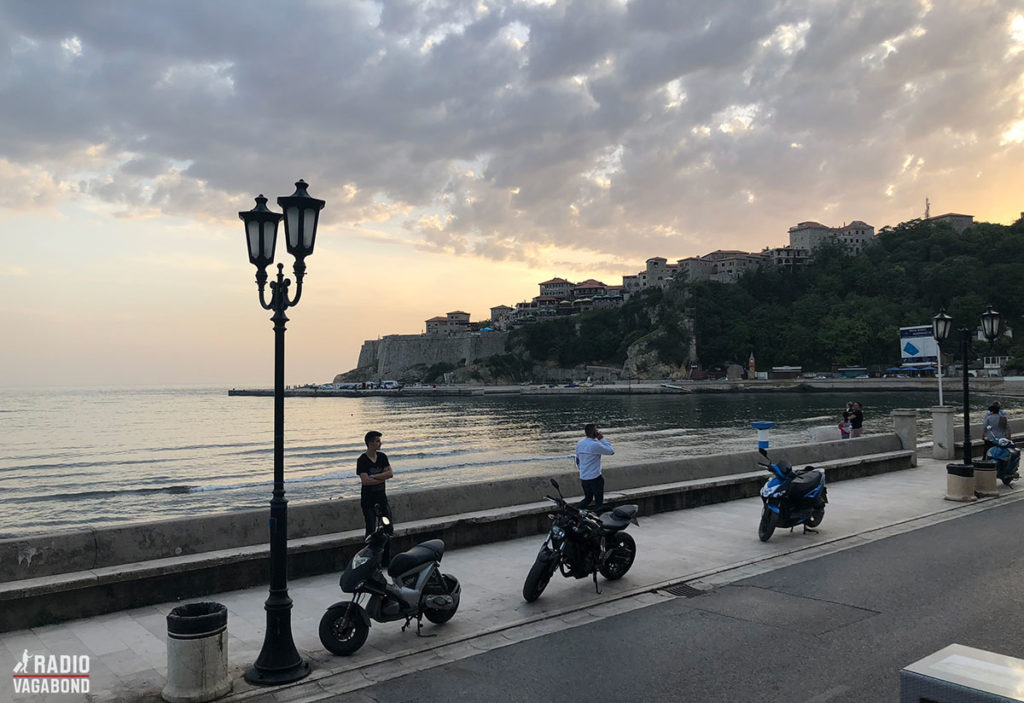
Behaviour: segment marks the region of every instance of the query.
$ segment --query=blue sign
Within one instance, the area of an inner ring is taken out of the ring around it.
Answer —
[[[938,362],[938,345],[933,336],[933,330],[931,326],[916,326],[914,327],[903,327],[899,329],[901,356],[901,362],[905,365],[918,365],[933,364]]]

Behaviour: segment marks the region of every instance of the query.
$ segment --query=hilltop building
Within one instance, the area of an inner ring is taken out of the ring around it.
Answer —
[[[926,217],[924,221],[935,223],[944,223],[949,224],[959,235],[967,229],[974,225],[973,216],[969,215],[953,213],[946,213],[946,214],[930,217]],[[1024,217],[1024,212],[1021,216]]]
[[[860,220],[855,220],[849,224],[839,227],[829,227],[813,221],[800,223],[789,229],[789,248],[811,252],[825,243],[837,243],[845,245],[853,254],[859,253],[867,246],[875,241],[875,231],[873,227]]]
[[[800,222],[788,229],[789,245],[755,253],[733,250],[719,250],[700,256],[687,257],[670,264],[665,257],[655,256],[647,259],[644,269],[635,274],[622,276],[622,286],[610,286],[591,278],[576,284],[561,276],[539,283],[539,295],[530,300],[518,303],[513,307],[502,305],[491,309],[492,324],[496,329],[505,330],[546,317],[575,314],[592,309],[621,305],[630,295],[652,288],[663,289],[681,273],[690,281],[704,280],[733,284],[747,271],[766,266],[792,268],[805,265],[809,261],[814,250],[827,243],[840,244],[856,255],[877,241],[875,228],[860,219],[838,227],[831,227],[815,221]],[[928,220],[950,223],[958,233],[973,225],[973,216],[948,213]]]
[[[552,297],[558,300],[569,299],[574,285],[573,283],[565,279],[557,277],[539,284],[540,293],[540,297]]]
[[[507,330],[510,322],[515,311],[515,308],[505,305],[499,305],[490,308],[490,315],[492,327],[498,330]]]
[[[449,335],[462,334],[470,331],[470,314],[462,311],[447,312],[445,316],[435,316],[425,321],[427,335]]]

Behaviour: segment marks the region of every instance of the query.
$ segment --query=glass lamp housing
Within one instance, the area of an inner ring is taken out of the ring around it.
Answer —
[[[325,206],[325,201],[312,198],[307,191],[308,186],[302,179],[295,183],[296,191],[291,196],[278,198],[277,202],[284,212],[286,243],[288,252],[298,259],[303,259],[312,254],[314,247],[319,214],[320,210]]]
[[[273,263],[276,244],[277,228],[283,215],[270,211],[266,206],[267,200],[262,194],[255,198],[256,206],[252,210],[238,213],[245,226],[246,240],[250,262],[259,269],[264,269]]]

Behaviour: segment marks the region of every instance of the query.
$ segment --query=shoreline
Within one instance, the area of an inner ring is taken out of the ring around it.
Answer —
[[[315,387],[286,388],[284,393],[285,397],[431,397],[521,395],[648,395],[652,394],[679,395],[706,393],[769,393],[885,392],[918,391],[938,388],[935,378],[915,379],[879,379],[843,379],[813,380],[809,379],[718,381],[679,381],[670,379],[651,381],[603,384],[586,387],[567,387],[563,384],[553,385],[445,385],[361,390],[323,389]],[[972,378],[972,390],[1024,396],[1024,380],[997,378]],[[228,390],[228,396],[274,396],[274,389],[232,389]],[[949,393],[958,394],[957,379],[949,378],[945,384]]]

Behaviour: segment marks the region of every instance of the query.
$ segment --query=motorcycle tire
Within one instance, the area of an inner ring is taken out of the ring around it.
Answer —
[[[628,533],[620,532],[608,538],[612,545],[605,559],[599,566],[600,573],[608,580],[617,580],[623,577],[631,567],[636,555],[636,543]]]
[[[810,528],[815,528],[822,522],[824,515],[824,508],[819,508],[812,511],[809,517],[805,522],[806,526]]]
[[[424,617],[433,624],[443,624],[449,621],[455,614],[458,608],[459,600],[455,599],[453,608],[442,610],[433,609],[428,607],[423,608]],[[424,592],[429,595],[434,593],[446,595],[449,595],[449,585],[458,582],[449,574],[442,574],[441,578],[443,586],[432,587],[428,585]]]
[[[348,656],[356,652],[365,642],[368,636],[369,628],[355,612],[351,613],[346,627],[342,629],[346,614],[350,608],[357,607],[349,602],[338,607],[329,609],[321,619],[319,627],[319,637],[324,647],[333,654],[343,656]]]
[[[522,594],[526,602],[533,602],[538,599],[545,589],[557,566],[558,560],[556,556],[548,552],[547,559],[539,555],[530,570],[524,583]]]
[[[762,514],[758,529],[758,535],[761,542],[768,542],[774,532],[778,522],[778,514],[765,507]]]

